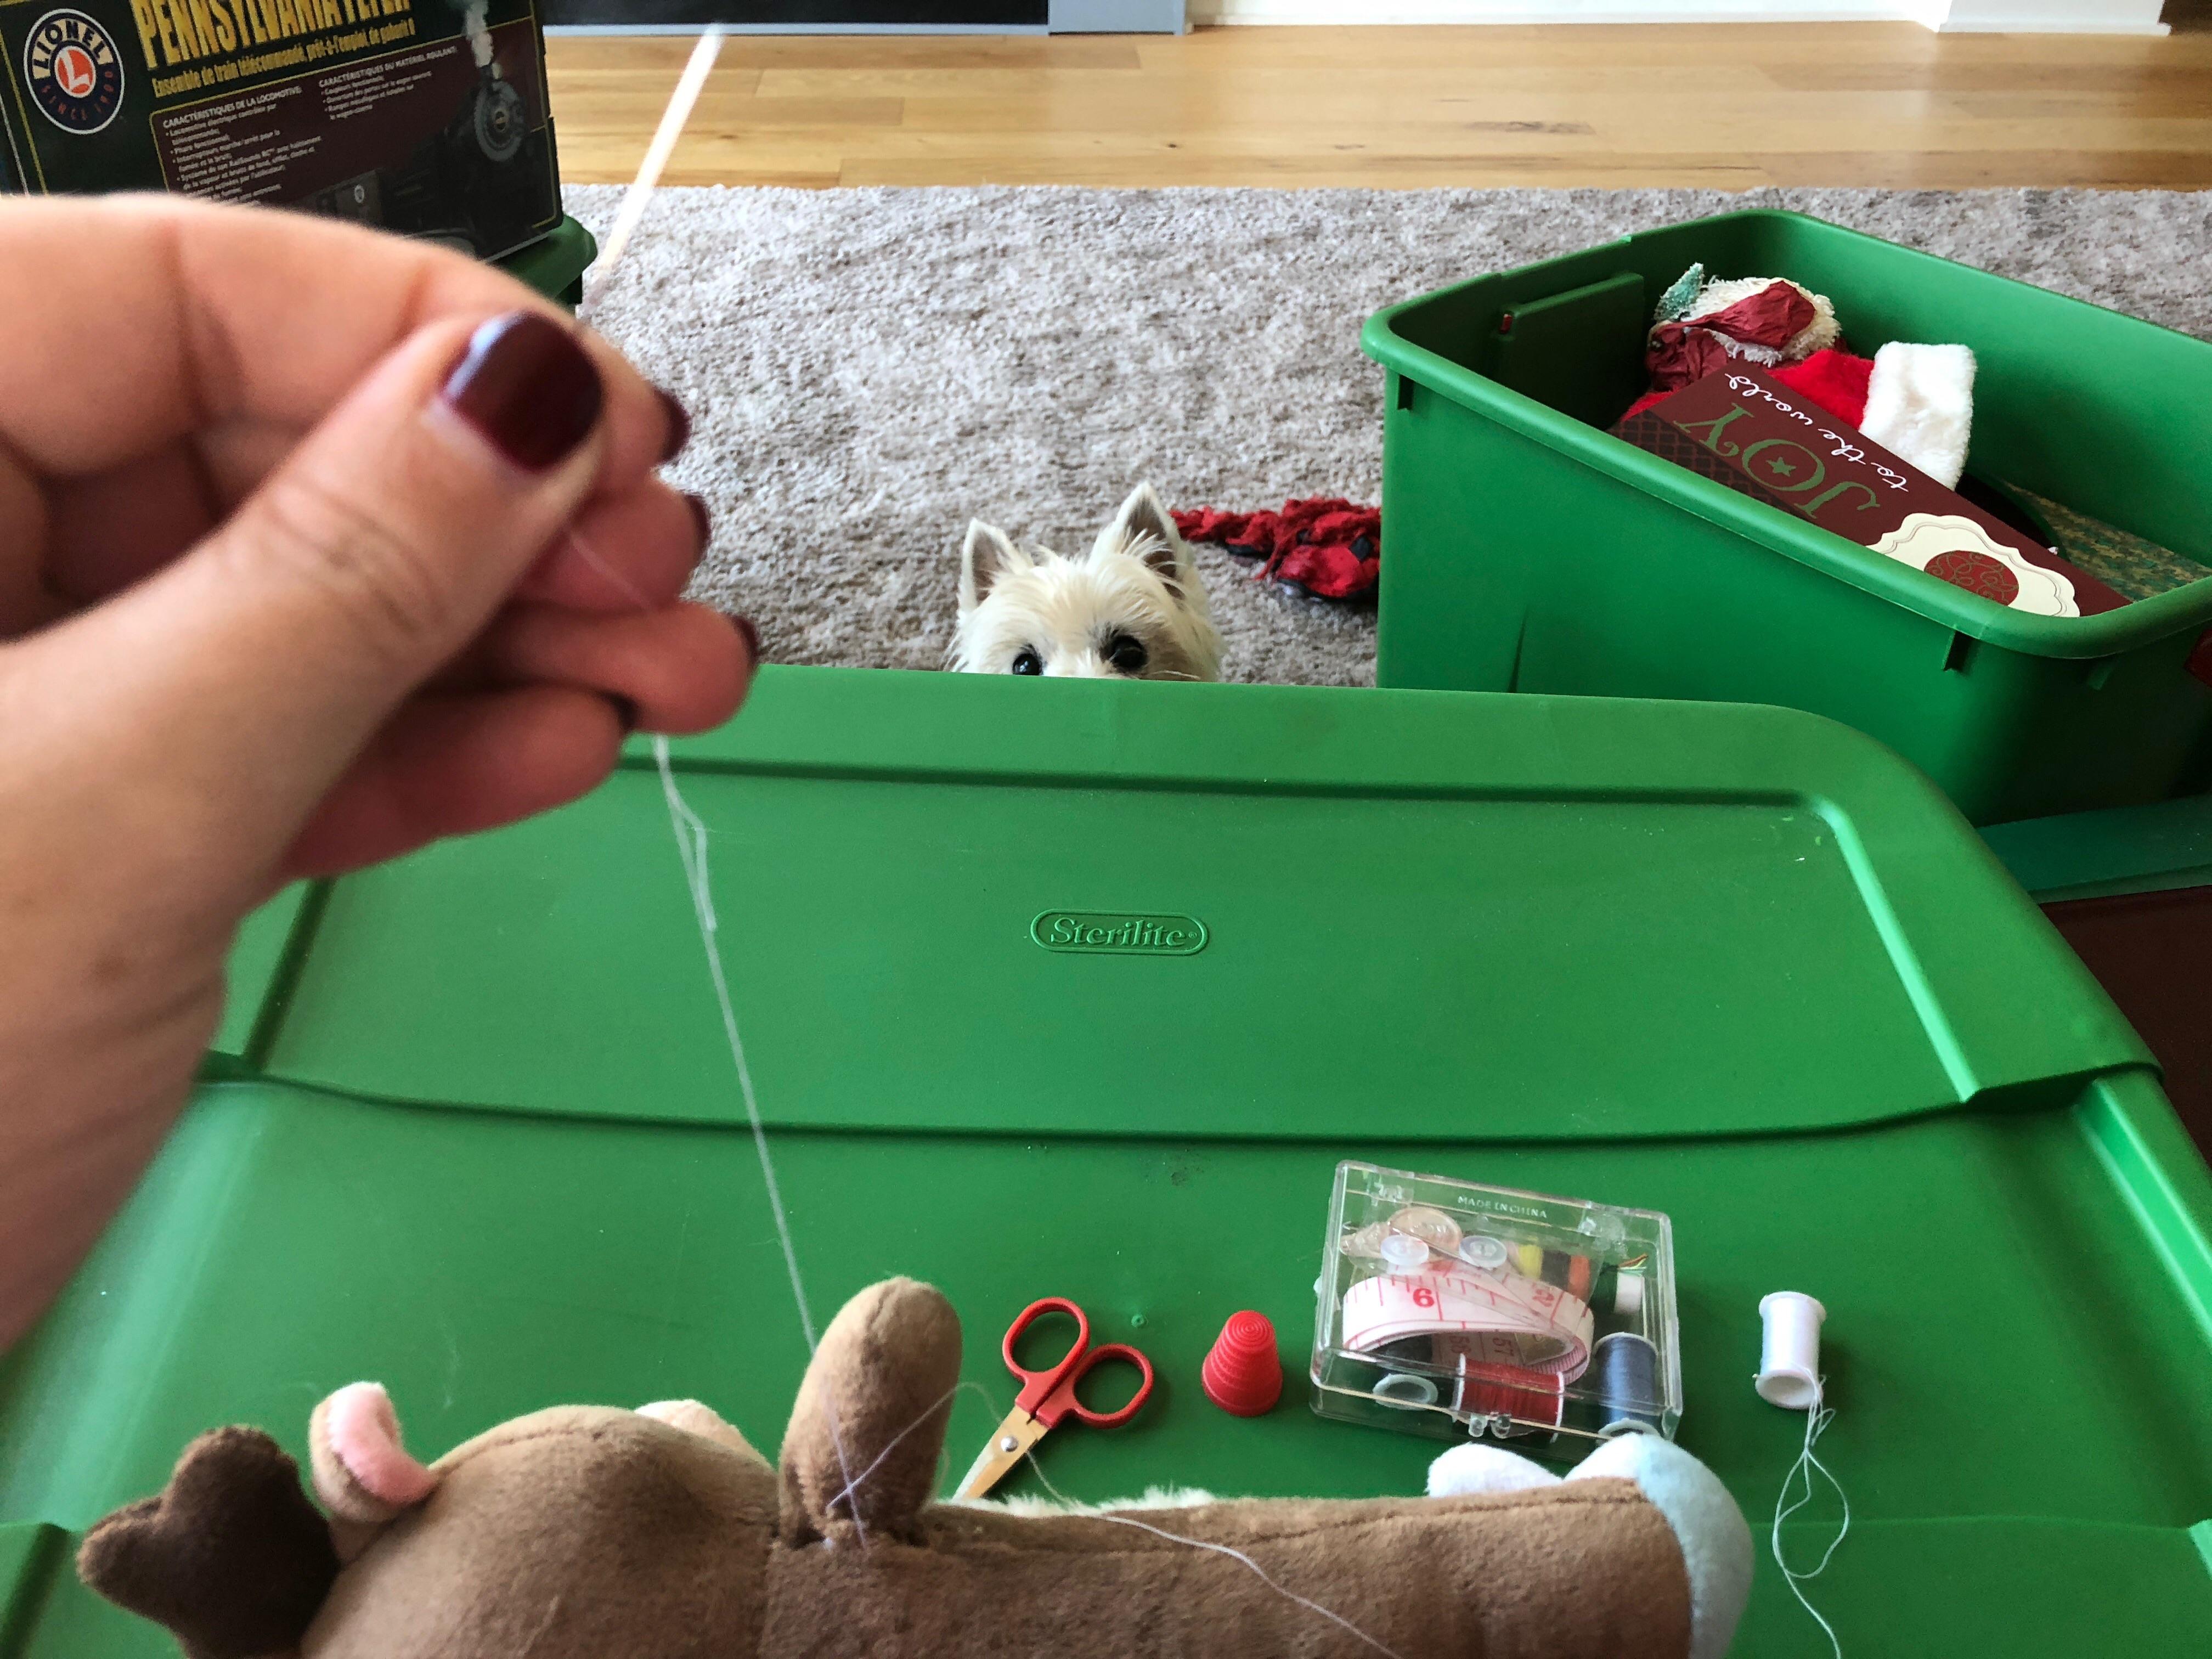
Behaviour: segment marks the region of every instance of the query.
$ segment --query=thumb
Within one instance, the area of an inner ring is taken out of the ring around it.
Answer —
[[[390,352],[203,543],[146,583],[36,640],[40,653],[73,653],[87,672],[56,668],[55,682],[95,687],[69,721],[77,742],[103,744],[113,767],[129,766],[173,851],[217,844],[247,867],[275,855],[399,702],[475,635],[591,491],[605,452],[603,374],[572,329],[538,312],[517,311],[480,324],[453,319],[424,327]]]

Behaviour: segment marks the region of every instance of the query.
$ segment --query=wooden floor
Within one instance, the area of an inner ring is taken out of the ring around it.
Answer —
[[[732,37],[665,176],[671,183],[800,185],[1030,183],[1310,186],[1567,185],[2212,186],[2212,33],[2178,33],[2167,38],[1937,35],[1910,24],[1228,29],[1174,37]],[[629,180],[691,42],[681,39],[565,37],[547,43],[562,174],[572,183]]]

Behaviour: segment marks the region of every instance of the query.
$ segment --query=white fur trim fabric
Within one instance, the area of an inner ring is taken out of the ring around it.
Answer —
[[[1971,436],[1976,362],[1971,349],[1962,345],[1893,343],[1882,346],[1875,356],[1862,430],[1865,434],[1948,488],[1955,488],[1963,471]]]
[[[1666,1518],[1681,1548],[1691,1590],[1692,1630],[1689,1659],[1722,1659],[1729,1649],[1749,1595],[1754,1556],[1752,1535],[1741,1510],[1717,1477],[1692,1455],[1656,1434],[1629,1433],[1607,1442],[1574,1469],[1565,1479],[1619,1477],[1632,1480]]]
[[[1431,1462],[1425,1489],[1431,1498],[1514,1492],[1558,1484],[1560,1478],[1526,1458],[1503,1448],[1471,1441],[1449,1449]]]

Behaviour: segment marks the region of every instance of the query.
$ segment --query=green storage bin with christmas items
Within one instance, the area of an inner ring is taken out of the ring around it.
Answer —
[[[1753,210],[1643,233],[1575,255],[1476,279],[1379,312],[1365,325],[1362,344],[1388,370],[1378,683],[1395,686],[1773,702],[1829,715],[1878,738],[1922,767],[1977,823],[2148,802],[2212,785],[2212,344],[1799,215]],[[1966,343],[1979,360],[1969,472],[2050,526],[2063,553],[2109,559],[2101,572],[2135,602],[2095,617],[2032,616],[1953,586],[1612,437],[1605,430],[1644,388],[1644,332],[1660,295],[1694,263],[1725,276],[1782,275],[1832,297],[1856,351],[1897,340]]]
[[[572,217],[564,217],[550,234],[529,246],[495,262],[501,269],[547,297],[555,299],[574,310],[581,301],[584,274],[597,255],[597,240],[586,228]]]
[[[1983,837],[2021,884],[2041,903],[2212,886],[2212,793],[2200,793],[2142,805],[2080,812],[1986,826]]]
[[[1761,1536],[1803,1425],[1753,1396],[1760,1296],[1787,1286],[1821,1296],[1835,1419],[1821,1449],[1853,1495],[1853,1532],[1814,1593],[1851,1651],[2179,1650],[2212,1644],[2212,1583],[2196,1541],[2212,1508],[2212,1182],[2182,1139],[2142,1048],[2016,887],[1920,775],[1843,727],[1776,708],[1068,681],[769,668],[738,722],[675,749],[678,781],[708,830],[720,943],[815,1312],[902,1270],[944,1285],[969,1329],[947,1484],[1007,1405],[996,1332],[1036,1296],[1067,1295],[1158,1367],[1156,1396],[1124,1431],[1055,1436],[1042,1455],[1061,1491],[1097,1500],[1170,1478],[1231,1492],[1413,1493],[1436,1443],[1317,1419],[1298,1376],[1335,1163],[1345,1156],[1670,1215],[1680,1287],[1684,1443],[1729,1484]],[[230,1420],[264,1424],[297,1453],[313,1401],[356,1376],[381,1377],[426,1453],[542,1404],[700,1396],[772,1446],[805,1356],[658,781],[641,744],[604,789],[558,814],[285,896],[240,941],[230,1015],[177,1133],[63,1302],[0,1369],[0,1645],[7,1659],[152,1659],[167,1639],[84,1593],[69,1571],[70,1539],[106,1508],[155,1489],[192,1433]],[[1247,1306],[1273,1317],[1291,1377],[1275,1411],[1231,1419],[1200,1396],[1198,1365],[1227,1314]],[[1036,919],[1068,909],[1197,919],[1200,951],[1065,951],[1038,942]],[[1739,1652],[1810,1650],[1820,1637],[1763,1560]],[[1784,1528],[1801,1559],[1833,1532],[1832,1512]],[[1329,881],[1285,878],[1291,851]]]

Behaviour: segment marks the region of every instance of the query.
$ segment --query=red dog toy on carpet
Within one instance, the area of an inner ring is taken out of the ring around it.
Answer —
[[[1253,579],[1270,577],[1296,584],[1322,598],[1343,601],[1371,594],[1379,581],[1380,508],[1362,507],[1340,497],[1287,500],[1280,512],[1232,513],[1206,507],[1174,513],[1176,527],[1186,541],[1216,543],[1235,556],[1266,561]]]

